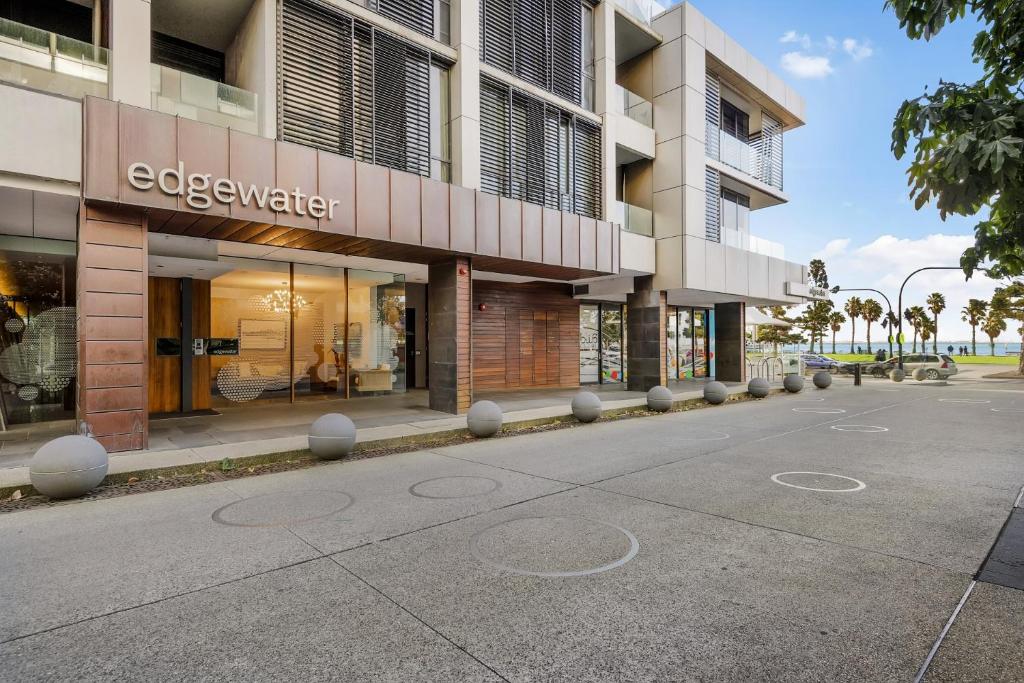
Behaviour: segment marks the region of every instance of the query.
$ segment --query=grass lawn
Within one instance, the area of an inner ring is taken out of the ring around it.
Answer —
[[[961,364],[975,364],[1017,366],[1019,364],[1019,360],[1017,356],[993,356],[989,355],[967,356],[960,356],[954,355],[953,357],[956,363]],[[826,353],[825,355],[840,361],[847,362],[871,362],[875,359],[872,355],[864,354],[834,354]],[[903,353],[908,354],[912,352],[905,349]]]

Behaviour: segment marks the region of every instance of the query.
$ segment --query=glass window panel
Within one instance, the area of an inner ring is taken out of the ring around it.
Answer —
[[[73,242],[20,238],[0,238],[0,402],[0,406],[7,424],[14,424],[74,418],[77,369],[76,298],[76,248]]]
[[[211,281],[211,337],[238,340],[238,355],[211,356],[211,389],[214,407],[265,400],[289,400],[294,372],[290,366],[290,330],[291,304],[289,263],[222,257],[219,265],[232,268]]]
[[[703,310],[694,310],[693,315],[693,377],[698,378],[704,378],[708,376],[707,367],[707,312]]]
[[[324,394],[345,397],[346,357],[344,341],[346,309],[345,273],[343,268],[295,264],[294,269],[294,304],[295,386],[296,396]]]
[[[353,269],[348,271],[349,284],[348,295],[349,326],[348,333],[348,357],[351,397],[403,392],[406,388],[406,341],[405,318],[406,298],[404,276],[388,273]]]
[[[680,367],[678,378],[684,379],[693,377],[693,341],[692,318],[691,313],[689,309],[679,308],[677,311],[677,328],[679,337],[678,344],[678,351]]]
[[[678,354],[678,344],[677,315],[675,307],[668,307],[666,327],[666,350],[667,376],[671,379],[677,379],[680,375],[680,364]]]
[[[599,306],[595,304],[582,304],[580,308],[580,383],[599,383]]]
[[[622,332],[623,326],[622,307],[618,305],[606,305],[601,305],[601,381],[605,383],[612,382],[622,382],[624,378],[623,373],[623,345]]]

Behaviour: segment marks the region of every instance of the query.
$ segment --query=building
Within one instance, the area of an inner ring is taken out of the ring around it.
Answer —
[[[663,10],[646,0],[365,0],[5,0],[0,8],[0,291],[3,297],[0,363],[0,412],[4,428],[55,419],[84,421],[110,451],[145,448],[150,419],[262,403],[373,396],[427,387],[431,408],[458,414],[469,407],[474,391],[616,382],[638,390],[688,377],[745,378],[744,306],[800,303],[809,293],[805,266],[783,260],[782,247],[751,235],[751,212],[788,201],[783,190],[783,132],[803,124],[804,104],[797,94],[688,3]]]

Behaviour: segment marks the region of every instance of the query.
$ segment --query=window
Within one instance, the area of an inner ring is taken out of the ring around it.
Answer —
[[[581,384],[592,383],[621,383],[625,381],[626,372],[625,323],[625,309],[623,305],[610,303],[580,304],[580,380]]]
[[[481,82],[481,188],[486,191],[596,218],[601,216],[601,128],[596,125],[491,79],[483,78]]]
[[[445,180],[450,179],[449,93],[448,66],[427,51],[334,10],[305,0],[284,0],[281,37],[282,48],[281,77],[283,94],[279,103],[279,129],[280,139],[323,149],[371,163]]]
[[[749,223],[750,203],[748,197],[726,189],[721,190],[721,226],[722,232],[720,240],[724,243],[740,248],[749,249]]]
[[[586,0],[581,5],[580,0],[481,0],[481,23],[482,61],[512,74],[578,105],[593,107],[594,19],[592,5]]]
[[[721,102],[721,112],[722,122],[721,127],[724,132],[742,141],[746,142],[749,136],[749,115],[745,112],[723,99]]]
[[[447,9],[448,3],[443,0],[361,0],[355,1],[380,14],[420,33],[439,39],[448,32]],[[435,28],[435,17],[439,18]]]

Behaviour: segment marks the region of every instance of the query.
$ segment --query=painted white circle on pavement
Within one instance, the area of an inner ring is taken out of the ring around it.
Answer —
[[[846,412],[846,410],[836,408],[832,409],[826,408],[793,408],[792,412],[803,413],[826,414],[841,414]]]
[[[1002,413],[1024,413],[1024,408],[991,408],[990,410],[993,412]]]
[[[890,430],[885,427],[870,425],[858,425],[852,424],[850,425],[834,425],[829,428],[833,430],[849,432],[874,433],[886,432]]]
[[[954,403],[973,404],[986,404],[991,403],[991,400],[983,399],[976,399],[954,398],[941,398],[937,400],[940,402]]]
[[[860,480],[845,476],[827,473],[801,471],[779,473],[771,476],[771,480],[778,484],[785,486],[804,490],[820,492],[834,492],[838,493],[859,491],[866,488],[866,484]],[[842,480],[846,482],[854,484],[854,486],[847,488],[825,488],[805,486],[784,481],[781,478],[791,476],[810,475],[817,477],[825,477]]]

